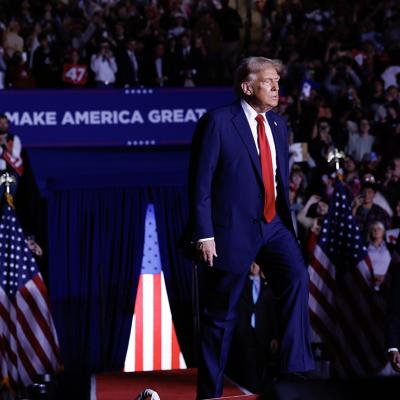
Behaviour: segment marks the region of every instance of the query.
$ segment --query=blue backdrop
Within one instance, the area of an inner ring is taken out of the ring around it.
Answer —
[[[232,89],[132,89],[110,90],[78,90],[0,91],[0,113],[6,113],[11,122],[12,131],[20,136],[25,147],[42,146],[135,146],[169,144],[190,144],[193,129],[197,120],[209,109],[231,102],[233,98]]]

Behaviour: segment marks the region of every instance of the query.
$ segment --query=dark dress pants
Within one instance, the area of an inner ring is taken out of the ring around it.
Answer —
[[[294,236],[284,225],[277,215],[271,223],[260,222],[260,238],[259,251],[255,260],[260,266],[277,299],[280,346],[280,372],[299,372],[313,370],[314,366],[309,339],[310,331],[308,312],[308,272],[298,244]],[[250,265],[242,273],[234,274],[224,270],[206,267],[204,271],[204,280],[201,295],[201,328],[198,362],[197,399],[204,399],[222,396],[224,372],[237,316],[237,306],[245,284]]]

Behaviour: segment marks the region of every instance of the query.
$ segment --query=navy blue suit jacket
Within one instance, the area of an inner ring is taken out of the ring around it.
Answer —
[[[263,218],[264,190],[261,172],[261,164],[249,125],[239,100],[232,104],[206,113],[199,121],[193,138],[189,178],[190,212],[189,232],[192,243],[202,238],[215,237],[217,256],[214,260],[214,267],[235,272],[248,271],[260,247],[260,222]],[[288,136],[284,118],[271,111],[266,114],[275,141],[277,162],[277,211],[284,224],[293,232],[288,199]]]

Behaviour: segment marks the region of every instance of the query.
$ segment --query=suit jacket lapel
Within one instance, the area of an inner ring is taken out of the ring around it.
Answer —
[[[278,173],[282,174],[283,168],[282,170],[283,166],[282,164],[283,162],[282,157],[279,156],[280,151],[281,147],[281,138],[279,134],[278,125],[277,121],[273,118],[273,114],[271,112],[267,112],[266,115],[267,120],[271,129],[274,140],[276,151],[277,167]]]
[[[233,110],[234,116],[232,120],[235,127],[244,144],[247,149],[253,164],[262,182],[261,165],[259,157],[251,130],[243,110],[239,102],[235,102],[233,106]]]

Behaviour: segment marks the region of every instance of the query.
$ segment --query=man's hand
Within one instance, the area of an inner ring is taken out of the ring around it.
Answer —
[[[400,353],[397,351],[391,351],[390,353],[389,351],[389,356],[390,362],[392,367],[395,371],[400,373]]]
[[[359,208],[364,202],[364,197],[361,195],[357,196],[356,196],[353,201],[352,207],[355,208]]]
[[[199,255],[199,258],[209,266],[213,267],[213,257],[217,257],[215,241],[214,239],[209,239],[211,240],[200,241],[196,243],[196,248]]]

